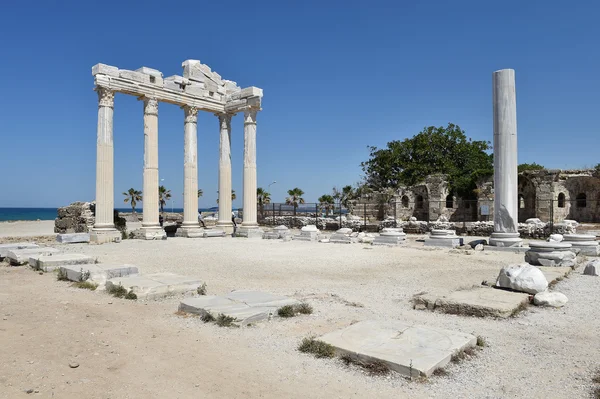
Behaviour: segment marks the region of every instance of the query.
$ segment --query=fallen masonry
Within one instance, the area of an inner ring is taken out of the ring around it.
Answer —
[[[33,269],[48,272],[60,268],[61,266],[74,265],[78,265],[94,263],[94,259],[89,256],[81,254],[72,254],[60,253],[58,254],[37,254],[29,257],[29,264]]]
[[[550,241],[552,242],[532,242],[529,243],[529,249],[525,254],[525,262],[526,262],[532,265],[549,266],[575,266],[576,253],[580,250],[573,249],[571,243]]]
[[[332,243],[346,243],[351,244],[349,243],[357,242],[358,238],[356,236],[352,236],[352,232],[353,233],[351,228],[341,228],[336,231],[330,238],[329,242]]]
[[[600,242],[596,240],[596,236],[592,234],[565,234],[563,237],[565,243],[571,244],[573,249],[578,249],[580,254],[590,256],[600,256]]]
[[[314,225],[310,225],[302,227],[300,235],[297,235],[293,236],[294,241],[295,240],[306,241],[318,241],[320,237],[320,233],[316,226]]]
[[[47,255],[61,252],[59,250],[54,248],[48,247],[39,247],[37,248],[31,248],[11,250],[7,253],[6,257],[11,265],[15,265],[16,266],[20,265],[24,265],[28,263],[31,256],[40,255]]]
[[[372,242],[372,245],[379,245],[394,246],[399,245],[404,243],[406,239],[406,233],[404,233],[402,228],[384,228],[381,232],[379,236],[375,237]]]
[[[292,298],[256,291],[234,291],[222,296],[203,296],[192,298],[187,298],[182,301],[179,306],[179,311],[196,314],[203,316],[209,314],[216,318],[221,314],[235,319],[234,324],[239,325],[246,325],[267,319],[271,317],[277,316],[277,309],[287,305],[299,305],[298,301]]]
[[[431,246],[446,247],[455,248],[463,245],[463,239],[457,236],[455,230],[438,230],[434,229],[431,232],[429,237],[425,239],[424,244],[426,246]]]
[[[345,355],[366,363],[378,361],[384,363],[392,370],[409,377],[430,376],[436,369],[445,367],[454,355],[468,348],[475,347],[477,340],[475,336],[459,332],[422,326],[412,325],[398,321],[364,321],[353,324],[343,329],[322,336],[318,339],[333,346],[337,355]]]
[[[439,311],[443,313],[456,314],[470,316],[484,317],[488,316],[492,317],[507,318],[517,313],[521,308],[529,303],[529,295],[525,293],[519,293],[503,290],[485,287],[476,287],[466,290],[455,291],[445,295],[425,294],[414,297],[413,302],[415,309],[426,309],[434,311]]]
[[[38,244],[32,243],[24,242],[20,242],[18,243],[0,244],[0,261],[4,259],[7,255],[9,251],[22,249],[26,249],[39,248]]]
[[[59,267],[68,280],[77,282],[85,280],[93,282],[98,284],[103,289],[108,279],[119,278],[140,273],[139,272],[138,267],[133,265],[123,265],[103,264],[93,264],[71,265]]]
[[[58,234],[57,237],[57,242],[62,243],[89,243],[90,241],[90,234],[88,233],[66,233],[64,234]]]
[[[136,294],[138,299],[156,299],[169,296],[180,295],[196,292],[202,282],[197,279],[172,273],[158,273],[146,275],[132,275],[114,278],[107,280],[105,289],[110,290],[115,287],[120,285]]]

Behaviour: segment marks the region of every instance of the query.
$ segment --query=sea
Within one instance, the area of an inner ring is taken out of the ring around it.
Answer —
[[[57,208],[11,208],[5,207],[0,209],[0,222],[7,221],[53,220],[57,218]],[[166,207],[165,212],[183,212],[183,208],[176,208]],[[120,212],[130,213],[133,210],[130,208],[116,208]],[[210,212],[215,210],[215,208],[200,208],[200,212]],[[136,209],[136,212],[142,212],[142,209]]]

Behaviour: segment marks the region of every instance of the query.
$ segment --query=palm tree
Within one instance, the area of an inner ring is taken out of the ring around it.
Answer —
[[[203,191],[202,189],[198,189],[197,192],[198,198],[202,197],[203,195]]]
[[[335,201],[333,196],[331,195],[325,194],[318,198],[320,208],[325,210],[326,216],[329,215],[330,210],[334,209],[335,205]]]
[[[296,210],[299,204],[304,204],[305,200],[301,197],[304,193],[301,189],[296,187],[296,188],[289,190],[288,189],[288,193],[289,197],[286,198],[286,204],[291,205],[293,206],[294,212],[294,218],[296,215]]]
[[[169,199],[171,198],[171,194],[170,190],[167,190],[164,185],[163,187],[162,184],[159,188],[159,199],[160,209],[164,214],[164,207]]]
[[[257,203],[258,203],[261,215],[264,219],[264,206],[265,204],[269,204],[271,200],[270,195],[267,191],[260,187],[258,188],[257,189]]]
[[[232,201],[236,199],[236,197],[235,190],[231,190],[231,199]],[[217,198],[216,202],[217,204],[219,203],[219,199]],[[216,192],[219,193],[219,191]]]
[[[127,192],[123,192],[123,194],[126,198],[124,200],[125,204],[126,203],[130,202],[132,207],[132,213],[136,213],[135,208],[136,205],[138,201],[142,201],[142,191],[135,190],[134,188],[130,188]]]

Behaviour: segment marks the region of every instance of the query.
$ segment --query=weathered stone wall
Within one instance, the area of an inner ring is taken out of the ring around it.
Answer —
[[[94,213],[95,207],[94,203],[86,202],[75,202],[65,207],[58,208],[57,213],[57,217],[55,220],[55,225],[54,232],[59,234],[72,233],[89,232],[93,226],[95,221]]]

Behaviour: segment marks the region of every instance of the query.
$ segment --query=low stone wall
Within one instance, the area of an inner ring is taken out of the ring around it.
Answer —
[[[266,225],[275,226],[283,225],[289,228],[301,228],[308,225],[316,225],[319,230],[336,230],[340,228],[340,218],[330,218],[299,216],[276,216],[274,217],[270,216],[263,219],[261,222]],[[342,223],[342,227],[352,228],[353,230],[358,231],[362,228],[364,222],[361,220],[352,218],[352,219],[343,216],[341,217]]]
[[[54,232],[59,234],[88,232],[93,226],[95,221],[94,210],[95,206],[94,203],[88,202],[75,202],[65,207],[58,208],[55,223]]]

